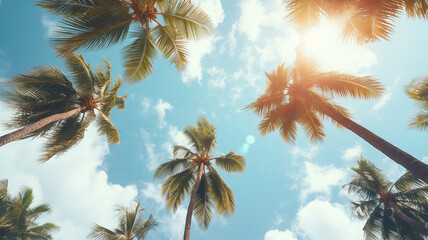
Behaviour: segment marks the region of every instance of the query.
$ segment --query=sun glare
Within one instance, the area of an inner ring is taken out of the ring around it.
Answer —
[[[310,28],[302,40],[303,42],[303,50],[305,55],[313,59],[323,71],[339,71],[356,74],[367,72],[369,68],[377,63],[376,56],[367,47],[361,46],[351,43],[345,42],[341,36],[339,28],[334,23],[325,20],[316,26]]]

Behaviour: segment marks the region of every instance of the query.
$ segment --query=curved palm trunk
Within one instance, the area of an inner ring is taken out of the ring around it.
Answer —
[[[362,126],[356,123],[350,119],[344,116],[338,111],[331,107],[326,107],[326,109],[320,109],[320,111],[327,115],[334,120],[346,128],[350,130],[359,136],[371,145],[383,153],[388,157],[405,168],[415,176],[419,178],[428,184],[428,165],[420,161],[414,157],[402,150],[398,148]]]
[[[191,193],[191,196],[187,211],[185,226],[184,237],[183,239],[186,240],[190,240],[190,234],[191,222],[195,200],[196,193],[199,187],[204,169],[204,163],[200,163],[199,167],[198,168],[198,174],[194,188]]]
[[[414,229],[420,233],[421,233],[428,236],[428,229],[424,227],[424,225],[418,222],[411,218],[401,211],[401,210],[394,202],[390,202],[390,205],[393,209],[395,214],[399,215],[397,216],[399,217],[408,224]]]
[[[80,107],[72,109],[72,110],[62,113],[55,114],[48,117],[42,119],[25,127],[8,134],[4,135],[0,137],[0,147],[12,141],[18,140],[27,135],[53,122],[60,120],[66,119],[80,112],[86,108],[84,106],[80,106]]]

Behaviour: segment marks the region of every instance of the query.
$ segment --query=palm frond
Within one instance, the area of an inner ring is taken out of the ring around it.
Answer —
[[[412,118],[410,123],[409,125],[410,127],[414,127],[421,130],[428,130],[428,112],[424,111],[421,111]]]
[[[196,152],[200,152],[203,150],[202,143],[201,139],[202,137],[195,127],[191,126],[187,126],[183,132],[183,134],[187,137],[190,142],[190,144],[192,147]]]
[[[228,172],[243,172],[245,165],[245,160],[243,156],[241,155],[237,155],[232,151],[221,157],[214,158],[215,160],[216,165],[220,167]]]
[[[131,81],[133,83],[140,81],[144,78],[147,78],[153,70],[153,63],[156,53],[155,41],[153,37],[147,29],[140,29],[131,35],[136,38],[134,41],[125,48],[125,64],[127,80]]]
[[[382,84],[373,78],[368,76],[362,77],[355,76],[347,74],[343,74],[334,72],[329,72],[327,73],[322,73],[315,77],[311,79],[311,84],[316,87],[320,88],[324,92],[337,95],[343,97],[348,97],[368,99],[377,98],[384,92],[384,88]]]
[[[81,97],[88,98],[93,95],[94,89],[94,76],[90,68],[89,64],[85,62],[82,56],[73,53],[66,56],[66,60],[65,62],[69,70],[73,76],[72,80],[75,85],[75,88]]]
[[[87,237],[95,240],[113,240],[117,239],[116,233],[108,229],[97,224],[93,227],[93,228],[92,232]]]
[[[351,201],[351,204],[352,208],[356,214],[359,219],[364,219],[368,218],[376,208],[380,205],[379,200],[379,198],[375,198],[365,201],[361,201],[357,202]]]
[[[166,199],[167,208],[168,210],[172,209],[174,213],[175,212],[186,194],[190,194],[191,188],[194,184],[196,178],[195,174],[195,170],[196,166],[187,168],[183,171],[169,177],[163,185],[162,188],[162,194]]]
[[[301,113],[297,121],[304,129],[306,133],[310,140],[311,141],[320,141],[325,137],[324,128],[323,124],[317,113],[312,108],[311,110],[311,106],[309,106],[304,101],[301,105],[303,106],[303,109],[301,109]]]
[[[135,236],[140,240],[144,240],[150,230],[154,229],[157,225],[158,227],[158,223],[151,214],[150,214],[149,218],[140,225],[135,232]]]
[[[319,1],[305,0],[283,0],[283,2],[286,6],[287,10],[287,15],[286,17],[287,21],[294,22],[300,24],[304,27],[308,27],[309,25],[313,25],[318,22],[324,11],[323,9],[324,1],[318,0]]]
[[[39,159],[39,161],[44,162],[48,160],[57,154],[60,154],[65,152],[78,143],[83,139],[84,135],[86,129],[95,118],[94,112],[90,111],[85,114],[83,120],[81,115],[75,115],[67,119],[60,121],[60,122],[54,132],[49,137],[47,142],[43,148],[44,153]]]
[[[258,97],[257,100],[252,103],[251,103],[245,107],[245,110],[253,110],[253,112],[259,115],[262,115],[276,108],[284,101],[285,95],[283,92],[275,92],[277,93],[269,94],[264,94]]]
[[[45,8],[51,13],[57,15],[62,15],[67,17],[71,17],[78,16],[87,12],[90,8],[94,6],[94,1],[92,0],[38,0],[35,4],[39,6]]]
[[[426,0],[405,0],[407,1],[403,1],[405,5],[405,11],[406,9],[407,16],[414,18],[418,17],[419,18],[427,19],[428,17],[428,1]]]
[[[97,121],[98,131],[100,135],[104,135],[106,136],[109,143],[113,143],[118,144],[120,143],[119,131],[117,129],[108,117],[101,111],[98,112]]]
[[[200,137],[199,141],[201,144],[202,149],[200,150],[210,153],[214,150],[216,149],[217,145],[215,133],[215,127],[207,118],[203,117],[196,122],[196,129],[198,132]]]
[[[167,4],[163,4],[159,5],[161,10],[161,14],[167,26],[171,26],[178,32],[183,34],[186,39],[193,39],[195,40],[210,34],[212,29],[212,25],[211,21],[209,17],[202,9],[195,5],[191,1],[183,0],[170,0]]]
[[[197,223],[198,223],[200,228],[204,229],[208,228],[211,221],[212,215],[212,210],[214,206],[214,204],[209,194],[208,188],[208,184],[206,174],[203,174],[201,180],[199,187],[196,193],[195,199],[195,203],[193,213],[195,215]]]
[[[210,166],[207,166],[209,171],[206,175],[209,182],[209,189],[210,195],[216,204],[217,208],[217,211],[220,215],[225,214],[232,214],[235,210],[235,202],[232,190],[228,186],[223,180],[216,170]]]
[[[192,151],[186,147],[184,146],[178,145],[173,147],[173,157],[176,158],[184,158],[189,159],[195,156],[196,154]]]
[[[103,1],[103,4],[97,2],[98,7],[93,7],[86,11],[86,14],[81,14],[77,16],[65,19],[61,21],[60,30],[57,31],[55,39],[53,40],[55,47],[60,55],[66,55],[77,50],[93,50],[107,47],[124,40],[128,33],[128,31],[132,21],[132,16],[129,12],[128,8],[123,6],[120,1]]]
[[[265,93],[269,95],[272,95],[276,93],[284,93],[285,89],[287,88],[289,83],[291,79],[291,69],[287,67],[286,68],[284,64],[282,64],[277,67],[277,69],[269,73],[265,72],[266,77],[267,77]]]
[[[169,26],[165,26],[157,25],[152,31],[153,37],[156,41],[156,45],[159,50],[164,56],[167,59],[169,59],[171,64],[174,64],[177,70],[182,70],[187,62],[188,51],[183,37],[173,28]]]
[[[184,169],[188,168],[190,165],[190,159],[188,158],[175,158],[168,162],[162,164],[157,167],[156,169],[153,177],[154,179],[159,178],[163,178],[167,176],[175,174]]]
[[[420,179],[416,177],[411,173],[409,172],[407,172],[401,176],[393,185],[394,188],[400,192],[403,191],[407,191],[411,189],[418,188],[426,186],[426,183]]]

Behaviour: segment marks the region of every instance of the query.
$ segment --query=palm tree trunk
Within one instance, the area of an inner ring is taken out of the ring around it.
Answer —
[[[418,222],[411,218],[401,211],[401,209],[397,206],[395,202],[391,201],[389,204],[393,209],[395,214],[399,215],[397,216],[399,217],[408,224],[414,229],[420,233],[421,233],[428,236],[428,229],[424,227],[424,225]]]
[[[185,226],[184,237],[183,239],[186,240],[190,240],[190,236],[191,222],[195,200],[196,193],[199,187],[201,181],[202,175],[204,171],[204,163],[200,163],[199,167],[198,168],[198,174],[195,185],[191,193],[191,196],[187,211]]]
[[[83,106],[79,106],[79,107],[63,113],[58,113],[42,119],[25,127],[0,137],[0,147],[12,141],[18,140],[27,135],[53,122],[60,120],[66,119],[80,112],[86,108]]]
[[[331,107],[327,107],[324,109],[318,109],[322,112],[346,128],[350,130],[359,136],[371,145],[383,153],[388,157],[405,168],[415,176],[422,180],[428,184],[428,165],[417,159],[411,155],[388,142],[383,139],[377,135],[346,117],[337,110]]]

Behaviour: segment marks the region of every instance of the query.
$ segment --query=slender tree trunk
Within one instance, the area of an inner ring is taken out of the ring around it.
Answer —
[[[80,106],[80,107],[72,109],[72,110],[62,113],[55,114],[48,117],[42,119],[25,127],[0,137],[0,147],[12,141],[18,140],[27,135],[53,122],[60,120],[66,119],[80,112],[86,108],[84,106]]]
[[[401,211],[401,210],[395,203],[391,201],[390,204],[390,205],[394,211],[395,214],[408,224],[414,229],[420,233],[421,233],[428,236],[428,229],[424,227],[424,225],[418,222],[411,218]]]
[[[196,193],[199,187],[201,181],[202,175],[204,171],[204,163],[200,163],[198,170],[198,174],[195,185],[191,193],[191,196],[187,211],[185,226],[184,236],[184,240],[190,240],[190,236],[191,222],[195,200]]]
[[[325,109],[320,110],[334,120],[346,128],[350,130],[359,136],[374,147],[383,153],[388,157],[405,168],[415,176],[419,178],[428,184],[428,165],[419,160],[388,142],[383,139],[362,126],[356,123],[350,119],[344,116],[339,112],[335,109],[330,107],[326,107]]]

